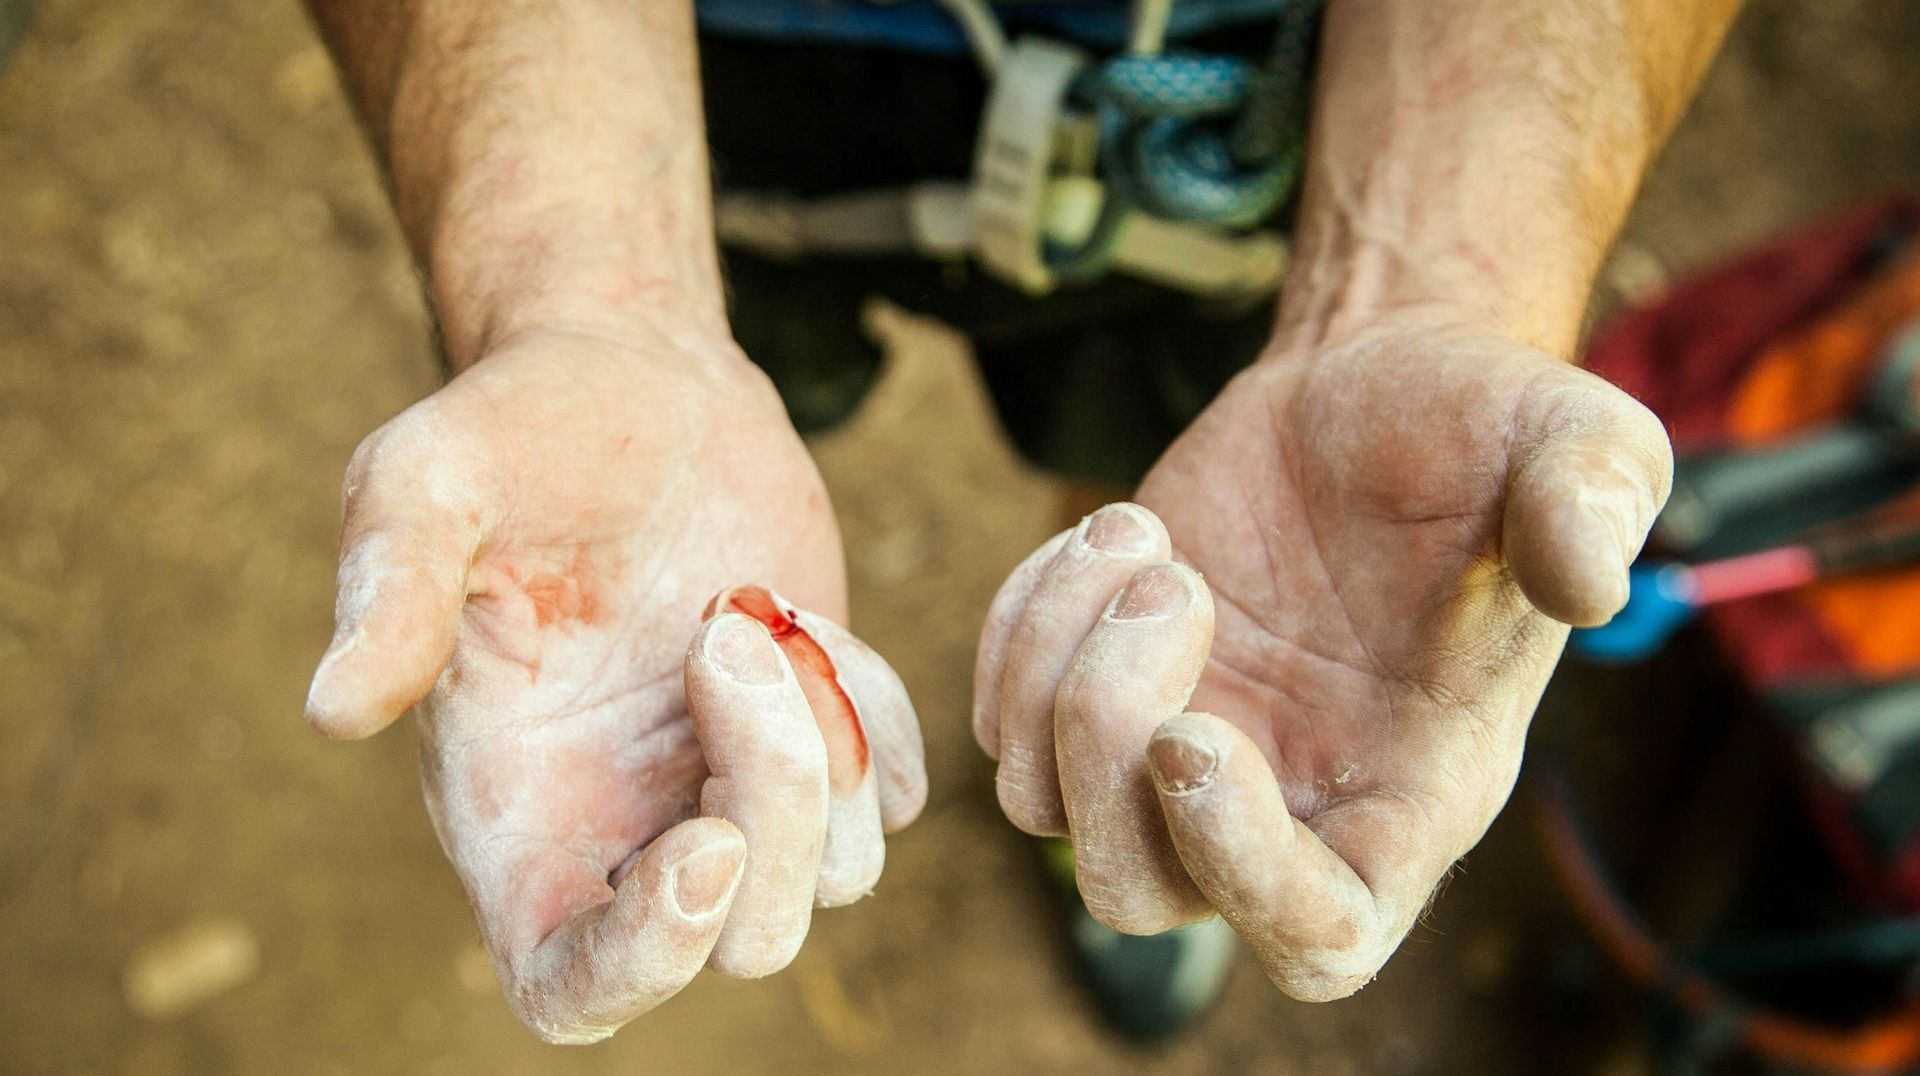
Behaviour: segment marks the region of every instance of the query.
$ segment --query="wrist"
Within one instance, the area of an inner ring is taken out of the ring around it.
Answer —
[[[712,402],[768,402],[784,416],[784,407],[767,377],[729,335],[683,319],[631,318],[601,312],[584,319],[550,318],[523,322],[486,340],[486,346],[465,365],[483,382],[505,375],[515,379],[556,377],[577,382],[588,369],[593,383],[625,386],[613,395],[623,400],[643,402],[647,409],[690,407],[701,408]]]
[[[1293,266],[1283,292],[1281,332],[1293,338],[1337,337],[1397,310],[1421,310],[1569,358],[1576,343],[1592,279],[1656,146],[1670,124],[1692,76],[1657,90],[1648,87],[1648,66],[1638,60],[1639,18],[1616,4],[1509,3],[1475,0],[1459,5],[1402,4],[1387,0],[1353,0],[1329,6],[1322,34],[1315,110]],[[1702,34],[1685,49],[1689,71],[1703,64],[1715,34]]]
[[[1529,249],[1503,248],[1493,237],[1449,230],[1445,238],[1421,238],[1421,230],[1402,224],[1372,224],[1356,216],[1321,214],[1305,217],[1296,238],[1296,257],[1285,281],[1276,329],[1276,347],[1332,347],[1380,324],[1448,326],[1512,339],[1565,359],[1571,358],[1582,324],[1594,270],[1593,244],[1581,238]]]
[[[785,407],[770,379],[730,338],[663,328],[653,324],[538,322],[499,337],[443,390],[468,395],[478,391],[515,422],[546,423],[569,439],[598,428],[619,437],[660,428],[663,422],[678,430],[729,429],[744,437],[757,430],[792,429]],[[733,436],[686,435],[679,438],[691,452],[711,451]]]
[[[422,260],[448,358],[457,372],[497,347],[499,340],[559,326],[616,338],[636,328],[673,339],[726,340],[729,335],[702,160],[692,179],[606,190],[552,182],[537,183],[519,198],[485,173],[467,175],[442,199],[430,223],[416,230],[424,247]]]
[[[519,340],[535,336],[566,334],[614,341],[651,337],[693,354],[734,351],[716,268],[709,280],[689,267],[632,258],[619,249],[597,249],[563,240],[535,243],[524,256],[507,255],[478,274],[447,267],[451,259],[434,258],[429,283],[448,360],[455,373]]]

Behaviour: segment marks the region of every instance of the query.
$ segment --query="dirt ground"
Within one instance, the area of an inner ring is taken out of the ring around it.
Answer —
[[[1285,1001],[1244,961],[1223,1004],[1194,1035],[1160,1052],[1140,1052],[1101,1031],[1068,974],[1028,848],[999,817],[965,722],[975,624],[1004,570],[1054,528],[1058,488],[1018,463],[997,432],[959,340],[895,316],[890,371],[858,419],[815,444],[846,527],[857,627],[896,662],[921,707],[935,791],[925,819],[894,841],[878,896],[821,918],[796,968],[765,982],[707,979],[607,1044],[578,1050],[542,1047],[508,1016],[419,803],[410,733],[350,746],[322,742],[298,719],[308,671],[328,638],[339,473],[358,438],[436,383],[422,306],[378,182],[322,53],[293,0],[47,0],[0,82],[0,1071],[28,1073],[1164,1072],[1308,1074],[1639,1070],[1628,1008],[1617,995],[1548,989],[1584,960],[1516,811],[1502,821],[1381,979],[1353,1001],[1318,1008]],[[1920,8],[1899,0],[1756,0],[1648,189],[1601,289],[1609,304],[1818,210],[1920,179]],[[144,945],[208,921],[257,946],[258,968],[240,986],[169,1020],[136,1016],[122,977]]]

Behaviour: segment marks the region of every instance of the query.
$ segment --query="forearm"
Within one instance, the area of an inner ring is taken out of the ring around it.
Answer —
[[[1468,320],[1563,356],[1574,346],[1591,281],[1656,150],[1682,111],[1738,5],[1738,0],[1332,0],[1326,16],[1296,260],[1285,289],[1279,328],[1283,341],[1319,342],[1339,336],[1389,310]]]
[[[691,9],[686,0],[309,0],[389,171],[399,219],[428,278],[450,359],[463,369],[501,339],[530,328],[553,325],[595,332],[636,321],[673,335],[725,334],[725,313],[714,241]]]

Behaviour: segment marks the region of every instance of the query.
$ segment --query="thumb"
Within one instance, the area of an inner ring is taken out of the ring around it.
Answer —
[[[481,515],[438,502],[428,487],[433,466],[403,466],[382,457],[378,432],[357,452],[346,481],[345,519],[336,595],[336,631],[316,670],[306,704],[306,717],[319,731],[334,738],[359,739],[381,731],[426,696],[451,658],[466,592],[468,570],[482,537]]]
[[[1502,547],[1515,579],[1530,602],[1548,617],[1576,627],[1604,624],[1625,605],[1629,590],[1627,568],[1638,554],[1670,488],[1673,467],[1671,446],[1661,422],[1640,403],[1592,374],[1566,366],[1565,379],[1534,396],[1519,414],[1502,528]]]

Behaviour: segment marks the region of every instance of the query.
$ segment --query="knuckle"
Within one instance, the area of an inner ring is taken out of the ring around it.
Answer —
[[[362,500],[366,486],[373,473],[374,463],[379,451],[376,441],[380,436],[380,431],[376,431],[360,442],[351,455],[343,476],[341,493],[342,503],[350,514]]]
[[[1633,409],[1633,425],[1638,426],[1629,438],[1637,466],[1646,475],[1655,510],[1664,503],[1671,490],[1674,459],[1671,441],[1661,420],[1638,401],[1631,401]]]
[[[1628,393],[1609,384],[1610,398],[1614,401],[1619,420],[1629,433],[1657,450],[1665,449],[1669,443],[1664,423],[1648,406]]]
[[[1138,683],[1123,682],[1121,669],[1132,671],[1135,667],[1132,662],[1101,662],[1076,659],[1068,668],[1057,689],[1054,700],[1054,711],[1057,721],[1097,722],[1112,715],[1126,713],[1137,708]]]
[[[397,446],[405,440],[403,427],[408,421],[408,415],[404,413],[375,430],[360,441],[350,456],[343,479],[342,494],[343,503],[350,512],[364,502],[385,471],[392,466]]]
[[[450,506],[470,507],[485,494],[497,492],[485,479],[492,474],[496,449],[483,437],[469,435],[464,427],[449,420],[437,397],[428,397],[368,434],[353,450],[345,472],[344,495],[348,504],[384,485],[398,489],[421,490],[436,500],[444,498]]]
[[[347,468],[349,478],[362,477],[372,468],[388,435],[391,426],[391,422],[367,434],[356,446],[350,456]]]
[[[405,456],[430,450],[439,438],[436,434],[437,423],[431,418],[434,399],[429,397],[396,415],[364,437],[355,448],[350,458],[348,469],[349,475],[367,476],[387,465],[395,456]]]

